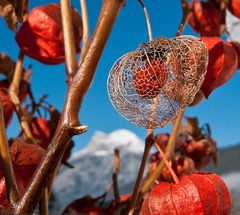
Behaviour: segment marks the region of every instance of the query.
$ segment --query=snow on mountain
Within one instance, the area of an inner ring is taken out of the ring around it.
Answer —
[[[144,147],[144,142],[131,131],[120,129],[108,134],[98,131],[94,134],[87,147],[73,154],[71,162],[75,167],[74,169],[65,168],[61,170],[57,177],[53,188],[58,200],[63,208],[69,203],[75,199],[87,194],[90,194],[94,196],[102,194],[111,181],[112,179],[112,170],[114,154],[114,149],[117,148],[120,150],[120,157],[121,161],[120,166],[120,172],[118,178],[120,188],[123,187],[127,187],[128,189],[123,189],[122,192],[129,192],[129,188],[136,179],[136,177],[139,167]]]
[[[227,28],[231,35],[231,38],[235,41],[236,41],[240,42],[240,36],[239,38],[240,32],[240,20],[236,17],[232,15],[229,11],[227,11],[226,22]]]

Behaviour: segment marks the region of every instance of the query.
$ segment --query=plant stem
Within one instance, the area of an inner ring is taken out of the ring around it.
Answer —
[[[10,156],[8,143],[7,140],[4,122],[2,106],[1,99],[0,100],[0,154],[1,160],[3,164],[3,169],[5,177],[6,184],[7,190],[7,196],[11,206],[14,206],[19,199],[19,196],[16,182],[12,164]]]
[[[183,16],[182,14],[182,19],[177,32],[176,35],[177,36],[183,35],[182,34],[188,20],[189,16],[191,12],[191,8],[190,10],[188,2],[187,0],[181,0],[182,10]]]
[[[116,19],[121,9],[125,2],[124,0],[106,0],[99,18],[92,41],[86,56],[81,66],[72,80],[71,84],[69,85],[64,107],[62,114],[55,133],[51,142],[42,161],[39,165],[32,179],[32,180],[25,193],[14,210],[13,213],[20,215],[28,214],[32,213],[41,195],[48,184],[51,175],[56,167],[72,137],[77,134],[81,134],[86,132],[87,127],[80,124],[78,117],[79,112],[84,96],[89,88],[94,76],[96,68],[101,56],[106,43]]]
[[[150,20],[149,14],[146,7],[145,6],[142,1],[143,0],[138,0],[138,1],[142,7],[144,11],[145,16],[147,24],[149,39],[151,42],[153,40],[152,31]]]
[[[148,129],[147,135],[146,135],[144,152],[143,154],[141,163],[134,189],[131,199],[129,210],[129,215],[133,215],[137,202],[140,188],[142,179],[148,156],[151,150],[152,146],[154,142],[154,129]],[[148,30],[149,40],[151,41],[153,40],[152,31],[149,14],[144,4],[141,0],[138,0],[144,11],[145,16]],[[157,106],[157,102],[159,98],[159,95],[154,101],[153,109],[152,109],[150,117],[150,121],[154,121],[154,119],[156,112]]]
[[[178,132],[181,122],[183,114],[182,112],[181,114],[179,114],[174,123],[173,126],[171,134],[166,148],[165,155],[165,156],[168,161],[171,157],[175,148],[175,145]],[[165,165],[164,161],[161,161],[155,170],[150,176],[144,183],[140,191],[140,197],[141,197],[151,188],[154,183],[155,180],[157,180],[161,173]]]
[[[173,179],[176,184],[179,184],[179,180],[177,176],[173,170],[169,162],[165,156],[165,155],[160,146],[155,142],[154,144],[157,149],[159,152],[161,156],[161,157],[163,160],[165,164],[170,172],[171,175]]]
[[[24,54],[22,50],[20,50],[17,62],[16,63],[15,69],[12,82],[11,83],[9,89],[9,93],[11,100],[13,103],[15,107],[15,110],[21,126],[23,132],[27,140],[34,142],[34,138],[33,138],[31,130],[24,112],[21,106],[18,96],[19,89],[22,76]]]
[[[113,187],[114,195],[116,203],[118,203],[120,199],[119,189],[118,184],[118,174],[120,166],[120,162],[119,151],[120,150],[116,149],[114,151],[114,158],[113,173],[112,177],[113,183]]]
[[[82,47],[81,54],[80,58],[79,65],[81,65],[85,57],[89,47],[90,43],[90,36],[89,29],[88,14],[86,2],[86,0],[80,0],[81,10],[82,14],[83,26],[83,32]]]
[[[64,41],[64,47],[65,53],[66,65],[67,81],[71,81],[72,77],[73,78],[78,67],[76,51],[75,44],[75,40],[73,30],[72,17],[71,13],[71,9],[70,0],[60,0],[62,20],[63,31]]]
[[[145,140],[145,146],[143,155],[140,167],[134,189],[131,200],[129,210],[129,215],[133,215],[134,213],[134,211],[137,201],[140,187],[142,178],[144,173],[144,171],[148,156],[151,150],[152,146],[154,142],[153,135],[153,129],[149,129],[147,135],[147,136]]]
[[[48,191],[49,190],[45,189],[42,195],[41,199],[39,203],[39,215],[48,215]]]

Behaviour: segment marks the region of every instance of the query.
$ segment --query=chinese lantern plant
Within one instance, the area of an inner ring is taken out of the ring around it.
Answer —
[[[238,66],[238,56],[236,50],[232,44],[228,42],[224,41],[223,41],[218,37],[201,37],[201,39],[204,43],[208,49],[209,53],[209,62],[206,75],[203,83],[201,87],[201,89],[203,92],[206,98],[210,95],[213,90],[229,81],[236,71]]]
[[[173,184],[175,183],[161,182],[154,186],[151,191],[145,199],[141,209],[142,215],[170,215],[176,213],[180,215],[192,214],[213,215],[226,215],[230,214],[231,206],[231,199],[229,191],[222,179],[214,173],[196,173],[189,176],[184,175],[180,180],[179,183]]]
[[[219,215],[226,215],[230,214],[231,206],[231,198],[230,193],[227,187],[223,181],[220,177],[213,173],[202,173],[200,172],[189,175],[183,175],[179,180],[172,168],[170,164],[165,157],[163,152],[159,146],[155,144],[165,163],[175,183],[161,182],[153,187],[153,188],[147,196],[144,201],[141,210],[141,215],[166,215],[177,214],[181,215],[190,214],[195,214],[210,215],[214,214]]]
[[[191,11],[189,18],[189,23],[193,30],[199,33],[203,36],[219,36],[221,33],[221,11],[210,2],[196,1],[194,1],[190,3],[190,7]]]
[[[22,25],[16,35],[16,40],[19,46],[24,52],[28,56],[39,61],[44,64],[59,64],[65,61],[64,47],[63,34],[63,30],[61,20],[61,10],[59,4],[49,4],[47,5],[43,5],[35,8],[30,12],[26,21]],[[77,52],[80,52],[79,44],[82,38],[82,21],[80,16],[76,10],[72,8],[72,15],[73,27],[75,43],[75,48]]]
[[[235,16],[239,18],[240,18],[240,0],[229,0],[228,7],[229,11]]]

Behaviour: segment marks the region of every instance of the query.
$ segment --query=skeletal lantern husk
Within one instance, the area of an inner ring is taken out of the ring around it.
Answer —
[[[191,36],[182,36],[169,39],[162,37],[157,38],[150,42],[141,44],[134,52],[130,52],[124,55],[117,60],[111,69],[108,79],[108,93],[111,101],[116,110],[126,119],[139,127],[148,128],[159,128],[164,126],[175,119],[193,100],[195,95],[200,88],[207,70],[208,58],[208,52],[206,47],[198,38]]]

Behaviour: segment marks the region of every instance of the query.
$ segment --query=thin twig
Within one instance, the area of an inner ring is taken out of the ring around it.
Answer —
[[[187,0],[181,0],[182,10],[183,16],[182,14],[182,19],[177,32],[176,35],[177,36],[183,35],[182,34],[188,20],[189,16],[191,12],[191,9],[190,8]]]
[[[86,56],[81,66],[73,78],[68,90],[63,111],[57,128],[53,138],[42,161],[39,165],[33,177],[31,182],[23,196],[14,210],[13,213],[20,215],[28,214],[32,213],[42,193],[48,184],[52,174],[63,154],[68,144],[73,136],[79,134],[86,132],[87,127],[80,124],[78,117],[79,117],[79,112],[84,96],[89,88],[94,76],[97,65],[99,61],[108,38],[118,15],[125,2],[124,0],[106,0],[99,18],[93,38]]]
[[[14,173],[12,164],[10,156],[8,143],[7,140],[4,122],[2,106],[1,99],[0,100],[0,154],[1,160],[3,164],[3,168],[7,190],[7,196],[11,206],[14,206],[19,199],[18,189],[17,186]]]
[[[90,36],[89,29],[88,14],[86,2],[86,0],[80,0],[81,10],[82,14],[83,26],[83,32],[82,47],[81,54],[80,58],[79,65],[81,65],[85,57],[89,47],[90,43]]]
[[[177,176],[173,170],[170,164],[161,148],[155,141],[154,143],[155,147],[156,147],[160,154],[160,155],[168,169],[173,179],[176,184],[179,184],[179,180]]]
[[[120,199],[119,189],[118,184],[118,175],[120,167],[120,162],[119,151],[120,150],[116,149],[114,151],[114,158],[113,173],[112,177],[113,183],[113,187],[114,195],[116,203],[118,203]]]
[[[19,101],[18,95],[21,79],[22,78],[23,64],[24,54],[22,50],[20,50],[18,59],[16,63],[15,69],[12,82],[11,83],[9,89],[9,93],[11,100],[13,103],[15,107],[15,110],[21,126],[23,132],[27,140],[34,142],[34,138],[33,138],[31,130],[24,112],[21,106],[20,99]]]
[[[150,20],[149,14],[145,6],[142,1],[143,0],[138,0],[138,1],[142,7],[144,11],[147,24],[149,39],[151,42],[153,39],[152,30]]]
[[[74,76],[78,66],[77,59],[75,44],[74,40],[75,41],[74,37],[72,20],[71,9],[70,0],[60,0],[62,19],[63,32],[64,40],[64,47],[65,53],[66,65],[67,81],[71,81],[71,80]]]
[[[142,179],[144,172],[144,171],[148,157],[149,154],[151,150],[152,146],[154,142],[153,131],[152,129],[149,129],[148,132],[145,142],[145,146],[143,155],[140,167],[134,189],[131,200],[129,210],[129,215],[133,215],[134,213],[135,208],[137,201],[139,193],[139,191]]]
[[[136,182],[134,188],[130,203],[129,211],[128,215],[133,215],[137,202],[140,188],[142,179],[144,172],[147,160],[148,157],[151,150],[152,146],[154,142],[154,129],[148,129],[147,135],[146,135],[144,152],[142,158],[141,163]],[[145,16],[148,30],[149,40],[151,41],[153,40],[152,31],[149,14],[146,7],[142,1],[140,0],[138,0],[144,11]],[[155,120],[154,119],[156,113],[159,97],[159,95],[154,101],[153,109],[152,109],[149,121],[151,122]],[[146,56],[148,59],[148,56],[146,52]],[[150,64],[152,67],[151,63]]]
[[[48,215],[48,199],[49,199],[48,195],[48,191],[49,190],[45,189],[42,196],[40,201],[39,204],[39,215]]]
[[[168,161],[171,157],[175,148],[176,139],[177,139],[178,132],[181,122],[183,114],[182,112],[181,114],[179,114],[173,125],[172,131],[166,148],[165,155],[165,156]],[[149,191],[149,190],[160,175],[165,165],[164,161],[161,161],[155,170],[150,176],[143,184],[140,191],[140,197],[142,197],[145,193]]]

